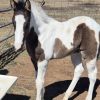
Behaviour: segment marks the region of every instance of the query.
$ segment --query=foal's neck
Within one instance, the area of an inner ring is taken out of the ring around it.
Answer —
[[[42,25],[47,24],[53,19],[51,18],[44,12],[42,8],[33,1],[31,1],[31,20],[30,27],[34,27],[34,28],[37,34],[38,33],[39,35],[40,31],[39,33],[39,27],[44,26]]]

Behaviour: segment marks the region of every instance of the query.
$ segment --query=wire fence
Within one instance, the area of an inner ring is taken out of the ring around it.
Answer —
[[[12,24],[12,22],[10,22],[4,25],[1,25],[0,28],[2,28],[8,26]]]
[[[7,9],[0,10],[0,14],[1,13],[7,12],[13,10],[11,8],[7,8]]]

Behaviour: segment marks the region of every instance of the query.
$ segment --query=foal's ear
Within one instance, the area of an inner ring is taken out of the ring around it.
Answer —
[[[26,0],[25,4],[25,8],[29,11],[31,11],[31,4],[29,0]]]
[[[41,6],[44,6],[45,4],[45,0],[44,0],[41,2]]]
[[[14,0],[10,0],[10,4],[12,9],[15,9],[17,4],[18,3]]]

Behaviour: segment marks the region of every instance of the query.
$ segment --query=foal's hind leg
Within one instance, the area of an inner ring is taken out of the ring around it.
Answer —
[[[83,66],[82,65],[81,54],[80,53],[76,53],[71,56],[72,62],[73,63],[75,67],[74,76],[72,81],[69,87],[66,92],[63,100],[68,100],[68,99],[76,85],[81,75],[84,70]]]
[[[86,96],[86,100],[92,100],[93,91],[96,80],[97,72],[96,59],[95,57],[93,60],[91,60],[87,63],[86,64],[88,72],[88,75],[90,82],[88,93],[87,98]]]

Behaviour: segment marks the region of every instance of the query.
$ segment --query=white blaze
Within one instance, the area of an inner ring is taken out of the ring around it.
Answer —
[[[25,19],[23,15],[16,15],[15,18],[16,26],[15,35],[15,39],[14,46],[16,50],[20,49],[23,43],[24,33],[24,28],[23,30],[24,26]]]

